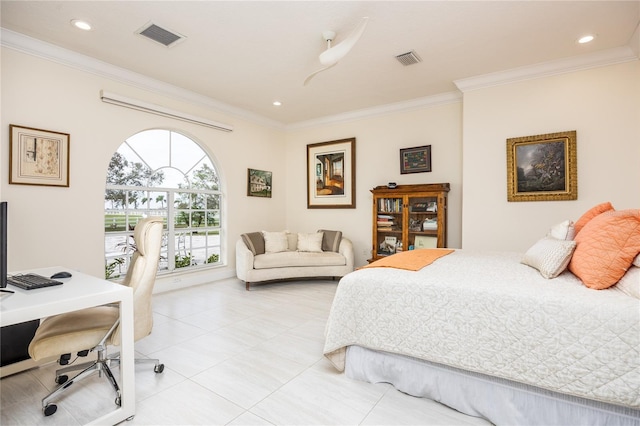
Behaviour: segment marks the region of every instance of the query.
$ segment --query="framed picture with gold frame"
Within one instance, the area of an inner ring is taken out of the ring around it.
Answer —
[[[36,185],[69,187],[69,152],[70,134],[15,125],[10,125],[10,144],[9,183],[14,184]]]
[[[577,166],[576,143],[576,131],[562,132],[514,138],[507,139],[506,147],[507,151],[507,183],[508,201],[544,201],[577,200]]]

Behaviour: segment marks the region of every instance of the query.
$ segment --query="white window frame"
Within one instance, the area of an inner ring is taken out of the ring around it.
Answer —
[[[130,191],[152,193],[165,193],[166,207],[160,208],[149,206],[155,200],[147,199],[145,205],[138,207],[129,205],[126,192],[124,205],[115,208],[107,207],[108,202],[105,197],[105,277],[111,279],[119,279],[123,278],[130,261],[134,248],[130,245],[133,241],[133,227],[135,223],[129,223],[129,217],[159,216],[164,218],[164,229],[161,265],[158,275],[180,272],[189,272],[216,267],[224,265],[225,240],[224,227],[225,219],[223,215],[224,207],[224,197],[218,180],[218,189],[214,190],[193,188],[179,188],[156,186],[106,185],[105,195],[107,190],[122,191]],[[179,246],[179,237],[185,233],[193,237],[193,233],[204,233],[204,245],[195,247],[196,250],[204,251],[204,262],[176,268],[176,254],[190,254],[193,261],[194,238],[188,238],[189,243],[188,248],[185,240],[185,245],[182,250]],[[188,193],[201,195],[206,197],[213,196],[218,198],[217,208],[208,208],[207,203],[201,208],[193,208],[190,204],[187,209],[179,209],[176,205],[176,197],[178,193]],[[176,228],[178,216],[183,211],[187,211],[190,218],[193,211],[204,213],[205,225],[194,227],[191,219],[185,228]],[[107,215],[111,216],[115,214],[124,216],[124,230],[108,231]],[[107,242],[109,237],[115,237],[119,239],[122,253],[118,252],[107,253]],[[166,129],[152,129],[166,131],[170,133],[178,133],[198,146],[205,154],[218,177],[217,168],[213,160],[197,142],[182,133]],[[122,259],[123,264],[114,266],[114,272],[109,275],[107,266],[117,259]],[[219,239],[217,244],[211,244],[209,236],[217,234]],[[217,254],[218,258],[216,262],[206,263],[212,256]],[[145,161],[143,157],[139,155],[143,163],[151,169]],[[165,165],[153,171],[155,171],[172,166]],[[215,218],[212,224],[208,223],[209,218]]]

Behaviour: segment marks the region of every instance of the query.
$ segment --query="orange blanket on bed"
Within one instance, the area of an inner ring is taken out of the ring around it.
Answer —
[[[413,250],[401,252],[375,261],[368,265],[363,266],[362,268],[381,267],[389,267],[414,271],[419,270],[432,263],[436,260],[453,252],[453,249],[419,249],[417,250]]]

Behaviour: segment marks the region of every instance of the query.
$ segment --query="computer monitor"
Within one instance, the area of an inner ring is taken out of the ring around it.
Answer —
[[[7,211],[7,202],[0,202],[0,288],[5,288],[7,285],[7,236],[8,232]]]

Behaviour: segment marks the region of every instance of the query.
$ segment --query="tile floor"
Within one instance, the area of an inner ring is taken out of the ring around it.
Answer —
[[[162,374],[155,374],[150,365],[136,365],[136,416],[126,425],[384,425],[485,425],[486,421],[459,413],[435,402],[402,394],[387,384],[372,384],[354,381],[337,372],[322,355],[324,328],[337,283],[329,280],[294,281],[256,286],[248,293],[243,283],[235,278],[154,296],[155,323],[153,333],[136,344],[137,356],[159,358],[167,366]],[[4,378],[0,382],[0,425],[73,425],[84,424],[114,408],[114,394],[106,380],[95,375],[59,400],[57,414],[44,418],[40,408],[40,400],[54,385],[53,380],[56,363]]]

